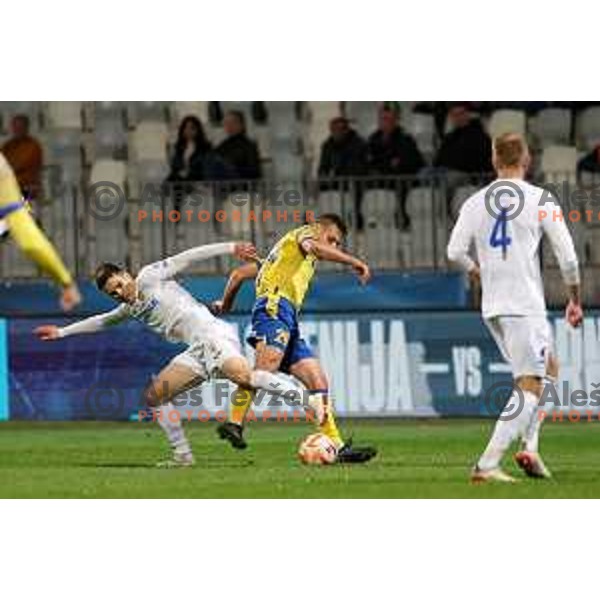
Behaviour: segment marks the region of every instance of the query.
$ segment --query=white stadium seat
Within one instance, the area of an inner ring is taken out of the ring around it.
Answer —
[[[204,126],[206,126],[208,122],[208,101],[176,101],[173,106],[172,115],[177,127],[184,117],[191,115],[196,116]]]
[[[524,111],[505,109],[496,110],[492,115],[488,125],[489,134],[493,138],[506,133],[515,133],[525,135],[526,131],[526,116]]]
[[[577,146],[584,150],[590,150],[600,143],[600,106],[597,106],[588,108],[581,113],[577,119]]]
[[[429,159],[433,156],[435,149],[435,123],[433,115],[418,113],[407,113],[401,120],[401,124],[414,138],[421,152]]]
[[[90,183],[94,184],[98,182],[105,181],[111,182],[121,187],[125,186],[127,168],[125,163],[121,161],[116,161],[108,159],[102,159],[95,162],[92,167],[90,177]]]
[[[61,102],[53,102],[48,103],[46,112],[47,122],[46,124],[48,128],[57,129],[75,129],[80,130],[82,127],[82,102],[75,101]]]
[[[538,146],[543,147],[550,145],[568,145],[571,138],[572,120],[572,114],[569,109],[557,108],[547,108],[542,110],[536,115],[529,120],[529,130],[535,142]]]
[[[547,181],[562,181],[566,178],[571,181],[575,178],[577,162],[577,149],[573,146],[549,146],[543,150],[541,162],[541,171]]]
[[[351,122],[360,135],[367,137],[373,133],[377,129],[378,101],[350,101],[345,103],[345,107],[344,111],[345,115]]]
[[[134,157],[138,161],[167,161],[167,152],[168,132],[167,127],[164,123],[152,121],[139,123],[132,137],[132,148]]]

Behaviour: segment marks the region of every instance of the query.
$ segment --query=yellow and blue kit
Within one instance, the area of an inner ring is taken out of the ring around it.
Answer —
[[[303,241],[317,237],[320,224],[310,224],[293,230],[284,235],[272,249],[263,263],[256,279],[256,300],[252,314],[252,330],[248,338],[249,343],[255,347],[257,343],[262,342],[281,351],[284,355],[280,369],[284,372],[288,372],[290,367],[302,359],[314,356],[309,344],[301,337],[298,324],[298,315],[315,272],[316,259],[313,255],[305,253],[301,245]]]
[[[13,172],[3,155],[0,152],[0,218],[6,225],[11,237],[24,253],[53,278],[59,285],[66,287],[72,283],[72,277],[52,245],[39,228],[27,209],[27,205],[22,199],[21,193]]]

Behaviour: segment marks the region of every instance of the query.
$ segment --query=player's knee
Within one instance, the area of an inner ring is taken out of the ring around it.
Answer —
[[[257,347],[255,358],[255,368],[258,370],[262,370],[270,372],[278,371],[283,357],[283,353],[276,349],[265,345],[266,344],[262,344]]]
[[[543,383],[541,377],[533,376],[522,376],[517,379],[516,383],[521,390],[525,392],[531,392],[537,396],[541,396],[542,392]]]
[[[548,356],[546,369],[548,377],[552,378],[554,380],[558,379],[559,367],[559,361],[557,357],[553,354],[549,354]]]
[[[142,400],[145,405],[149,407],[155,407],[159,406],[162,402],[162,400],[153,383],[150,383],[144,390],[142,394]]]

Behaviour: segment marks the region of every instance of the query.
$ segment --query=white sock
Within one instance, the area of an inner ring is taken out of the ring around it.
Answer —
[[[543,421],[540,417],[546,409],[546,407],[538,405],[537,409],[534,413],[530,422],[524,433],[522,440],[523,449],[528,452],[536,453],[539,452],[539,439],[540,431]],[[548,386],[555,386],[557,381],[553,378],[547,376],[544,379],[544,384]]]
[[[484,452],[477,463],[478,467],[483,470],[489,470],[498,468],[503,457],[513,441],[522,436],[532,420],[532,414],[537,412],[538,398],[535,394],[525,391],[523,392],[524,404],[519,414],[514,417],[507,420],[499,419],[496,423],[492,436]],[[520,402],[519,395],[514,391],[502,414],[509,416]]]
[[[262,370],[254,370],[251,375],[251,384],[254,388],[261,389],[270,392],[286,395],[291,399],[293,394],[295,394],[295,399],[301,400],[301,389],[292,381],[282,376]]]
[[[179,415],[170,401],[154,409],[156,412],[156,420],[164,432],[170,444],[175,452],[183,454],[191,453],[191,448],[184,432]],[[175,417],[177,414],[177,420]]]

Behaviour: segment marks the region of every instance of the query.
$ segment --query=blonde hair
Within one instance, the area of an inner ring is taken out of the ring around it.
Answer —
[[[514,133],[505,133],[495,138],[493,144],[494,156],[494,160],[496,168],[512,168],[525,166],[529,153],[527,143],[521,135]]]

